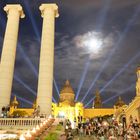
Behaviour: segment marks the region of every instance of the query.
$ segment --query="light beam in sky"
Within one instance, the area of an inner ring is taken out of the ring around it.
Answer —
[[[125,94],[130,90],[133,88],[135,88],[135,84],[134,84],[130,86],[119,93],[111,97],[104,101],[103,100],[103,104],[105,104],[109,101],[121,95]]]
[[[58,96],[61,96],[59,94],[59,90],[55,79],[53,79],[53,82]]]
[[[103,26],[105,22],[105,20],[107,16],[107,14],[109,10],[111,2],[111,0],[104,0],[103,3],[103,8],[101,8],[101,10],[98,16],[98,17],[96,25],[96,30],[100,32],[101,31]]]
[[[116,50],[117,49],[122,45],[119,44],[121,44],[127,33],[130,29],[136,19],[140,12],[140,7],[137,7],[132,17],[128,22],[125,29],[124,30],[121,35],[118,41],[115,45],[114,47],[109,54],[108,57],[103,64],[95,78],[91,84],[88,90],[85,95],[81,101],[82,102],[83,102],[89,93],[91,89],[92,89],[96,82],[99,78],[101,74],[104,70],[106,66],[107,66],[109,62]]]
[[[134,84],[130,86],[119,93],[115,95],[104,101],[103,100],[103,104],[104,104],[113,99],[121,95],[126,94],[126,92],[133,88],[134,88],[135,84]],[[93,102],[94,98],[93,98],[84,106],[86,107],[90,106],[88,105]]]
[[[85,107],[89,106],[89,104],[93,103],[93,101],[95,97],[91,98],[89,102],[85,104]]]
[[[37,77],[38,77],[38,73],[35,67],[32,63],[30,59],[24,51],[21,45],[21,44],[18,43],[18,47],[21,54],[25,60],[26,62],[29,66],[35,75]]]
[[[36,96],[36,92],[32,89],[26,84],[16,75],[14,75],[14,79],[24,86],[24,87],[34,95]]]
[[[77,91],[75,100],[77,101],[81,90],[83,84],[88,70],[90,64],[90,60],[89,59],[85,65],[83,73],[81,78],[80,81],[78,88],[78,91]]]
[[[126,70],[124,69],[127,69],[130,64],[133,63],[134,60],[140,56],[140,52],[138,53],[133,57],[132,57],[130,61],[129,59],[129,63],[128,61],[119,72],[115,74],[111,80],[98,92],[102,93],[106,87],[107,87],[120,75]]]
[[[24,102],[29,104],[30,105],[34,104],[28,100],[25,99],[19,96],[17,95],[19,94],[12,93],[12,95],[10,95],[14,97],[14,96],[18,97],[16,98]]]
[[[22,0],[22,1],[25,6],[26,11],[27,9],[27,13],[33,26],[32,26],[37,37],[37,39],[40,43],[40,34],[36,24],[36,22],[33,17],[32,13],[30,9],[31,9],[29,6],[29,5],[28,1],[24,0]]]
[[[56,101],[54,97],[52,97],[52,101],[56,103]]]
[[[103,7],[100,11],[98,16],[96,26],[96,30],[99,32],[101,32],[103,26],[105,22],[106,17],[110,6],[111,1],[110,0],[106,0],[104,1],[103,2]],[[100,41],[95,39],[95,38],[93,39],[90,35],[90,39],[88,43],[88,38],[85,42],[85,46],[89,46],[89,50],[91,50],[93,52],[95,49],[96,53],[101,49],[102,42],[100,39]],[[80,93],[82,86],[85,80],[85,78],[87,74],[90,63],[89,60],[90,62],[89,58],[85,65],[84,70],[81,77],[78,87],[78,90],[76,94],[76,99],[75,99],[77,102],[78,98],[78,97]],[[94,41],[96,42],[93,42]]]
[[[13,93],[12,94],[11,96],[14,96],[12,97],[16,96],[18,100],[20,100],[30,105],[33,105],[33,103],[28,100],[23,98],[17,95],[19,94],[15,93],[17,94]],[[53,102],[57,103],[56,102],[56,101],[53,97]],[[24,103],[24,105],[25,105],[25,104]]]
[[[118,76],[122,74],[131,63],[134,63],[132,62],[140,56],[140,52],[138,52],[135,56],[130,59],[132,60],[127,61],[129,62],[125,64],[121,70],[117,73],[115,75],[104,87],[100,90],[101,95],[102,94],[104,89],[108,86],[109,86],[109,84],[115,80]],[[85,105],[88,106],[92,101],[93,103],[93,101],[95,97],[94,97]]]

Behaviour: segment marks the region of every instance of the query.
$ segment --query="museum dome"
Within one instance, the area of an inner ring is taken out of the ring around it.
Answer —
[[[63,87],[60,92],[60,94],[67,93],[73,93],[74,95],[74,91],[71,86],[69,80],[66,80],[66,81]]]
[[[69,80],[66,80],[66,81],[63,87],[60,92],[60,100],[61,104],[62,102],[73,106],[74,104],[74,100],[75,96],[74,91],[71,85],[70,84]]]

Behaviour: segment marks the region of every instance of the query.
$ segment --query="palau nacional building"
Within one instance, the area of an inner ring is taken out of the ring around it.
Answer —
[[[127,123],[129,123],[129,120],[130,116],[131,116],[138,119],[139,122],[140,120],[140,68],[138,67],[136,72],[137,74],[136,91],[136,95],[134,99],[131,100],[133,101],[128,104],[130,105],[126,105],[124,101],[123,101],[119,95],[118,99],[112,108],[104,108],[102,105],[101,97],[99,91],[97,90],[96,89],[95,98],[93,102],[93,107],[91,108],[84,108],[84,107],[83,103],[79,102],[75,102],[75,96],[73,88],[71,86],[69,81],[67,79],[66,81],[60,92],[60,98],[58,103],[52,103],[52,113],[51,113],[54,118],[65,118],[70,120],[73,121],[79,117],[80,116],[82,116],[82,118],[87,118],[102,117],[107,115],[111,116],[111,115],[117,119],[119,122],[124,117],[126,117]],[[18,103],[19,105],[15,95],[15,97],[11,103],[11,108],[10,110],[11,116],[14,111],[23,111],[27,112],[27,115],[32,116],[32,115],[34,111],[36,107],[37,109],[37,102],[34,102],[32,109],[30,109],[18,108]]]
[[[121,97],[119,97],[115,105],[111,108],[103,108],[101,98],[98,89],[95,94],[96,94],[92,108],[84,108],[83,103],[79,102],[75,102],[75,94],[69,80],[66,80],[60,92],[60,98],[58,103],[53,103],[52,100],[53,77],[54,57],[54,44],[55,22],[55,18],[59,16],[58,12],[58,8],[56,4],[42,4],[39,8],[41,12],[41,15],[43,19],[42,31],[41,46],[40,58],[39,69],[37,97],[34,103],[32,108],[18,108],[19,103],[15,96],[13,101],[10,101],[14,69],[16,52],[18,35],[19,24],[20,20],[25,17],[24,12],[21,5],[17,4],[11,5],[9,4],[4,7],[4,10],[7,14],[7,24],[4,39],[2,52],[0,66],[0,109],[9,104],[10,104],[10,108],[9,115],[12,116],[16,112],[24,112],[26,117],[34,117],[34,115],[41,116],[49,117],[51,114],[55,118],[63,118],[70,119],[71,121],[80,116],[84,118],[90,118],[107,115],[112,115],[118,120],[125,116],[128,124],[130,115],[137,118],[140,122],[140,67],[137,68],[136,72],[137,76],[136,87],[136,94],[134,99],[127,105],[122,101]]]

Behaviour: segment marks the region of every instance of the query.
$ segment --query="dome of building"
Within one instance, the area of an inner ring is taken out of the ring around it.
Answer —
[[[70,105],[74,105],[74,100],[75,96],[74,91],[70,84],[69,80],[66,80],[66,81],[63,87],[60,92],[60,100],[61,104],[63,102],[65,102]]]
[[[74,92],[70,84],[69,80],[66,80],[66,81],[62,89],[61,90],[60,94],[67,93],[73,93],[74,95]]]

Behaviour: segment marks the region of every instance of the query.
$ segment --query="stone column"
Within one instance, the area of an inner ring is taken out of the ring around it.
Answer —
[[[53,79],[53,74],[54,56],[54,44],[55,22],[55,17],[58,17],[58,8],[56,4],[42,4],[40,7],[41,12],[43,19],[42,35],[41,44],[40,60],[39,73],[38,86],[37,101],[37,105],[41,106],[40,107],[40,113],[45,115],[48,116],[51,114],[52,102],[52,97]]]
[[[0,113],[1,111],[2,106],[6,106],[10,103],[10,99],[12,86],[13,78],[14,68],[15,60],[16,50],[18,34],[19,22],[19,18],[23,18],[24,16],[24,14],[21,6],[18,4],[13,5],[9,4],[4,7],[5,12],[6,10],[8,21],[7,19],[7,24],[5,34],[3,45],[2,56],[1,54],[0,72]]]
[[[136,73],[137,73],[137,77],[136,88],[136,96],[140,96],[140,67],[138,67]]]

